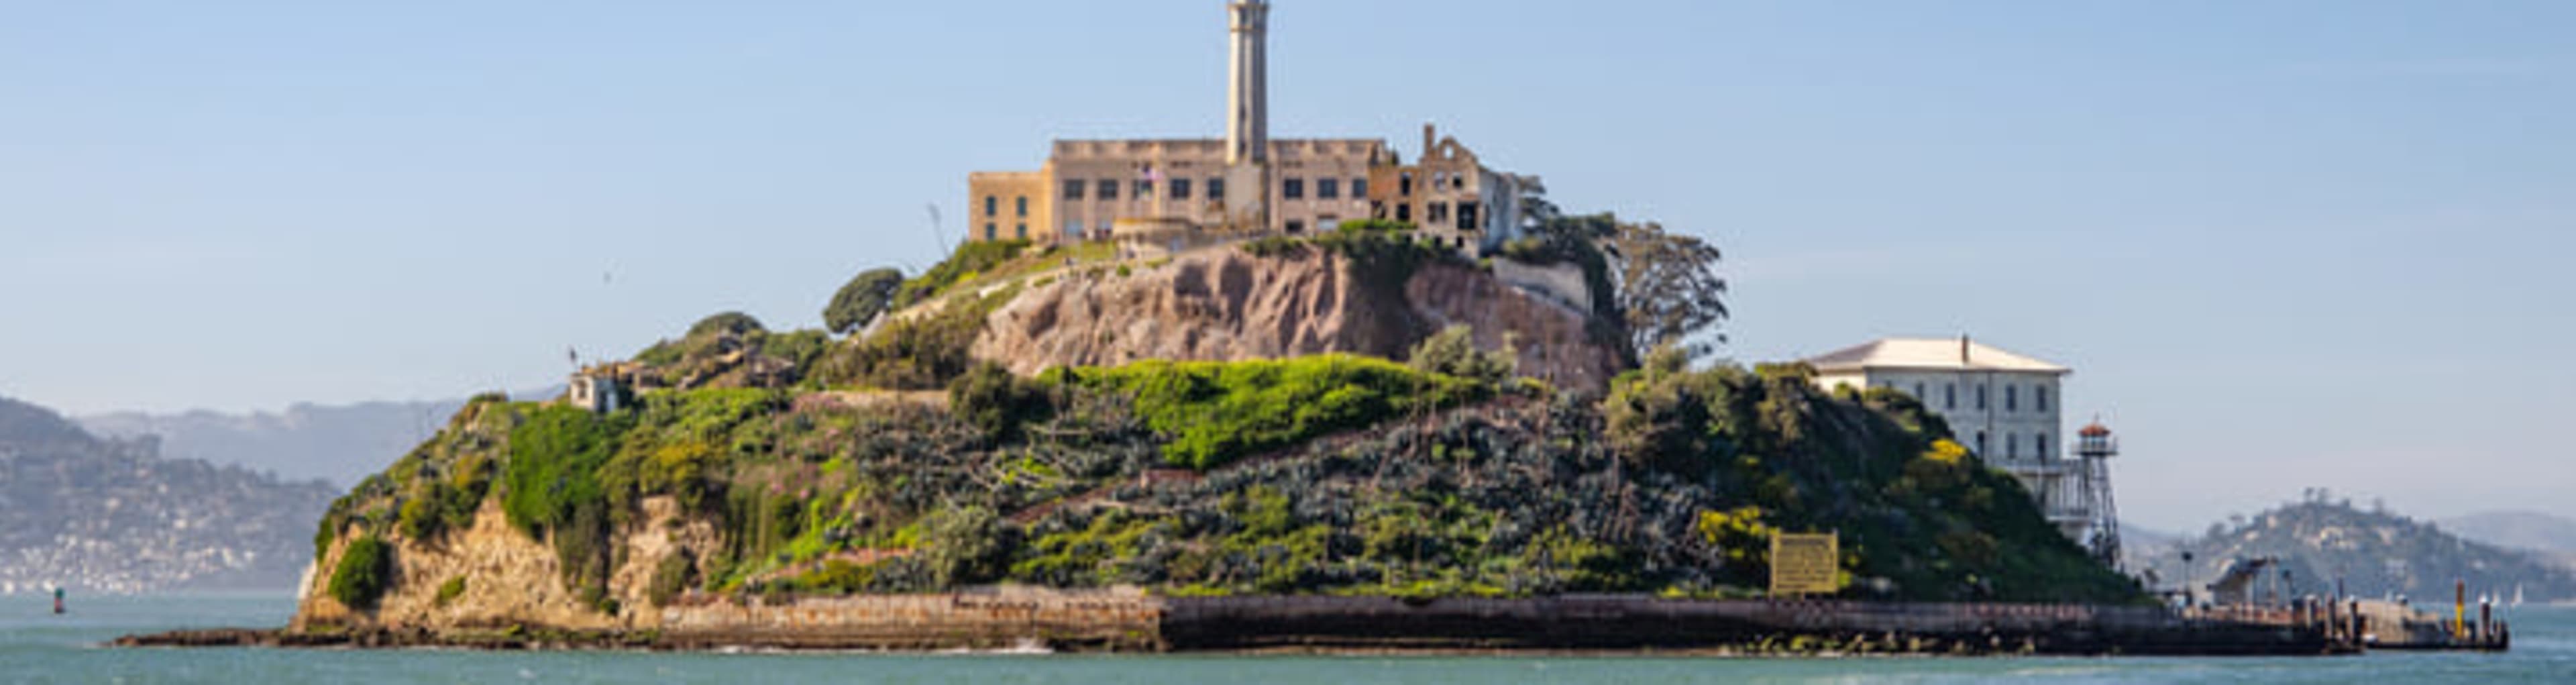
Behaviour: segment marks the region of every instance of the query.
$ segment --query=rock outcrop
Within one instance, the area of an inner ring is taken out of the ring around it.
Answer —
[[[1019,374],[1034,374],[1057,365],[1116,365],[1142,360],[1232,360],[1346,352],[1400,359],[1422,338],[1452,324],[1473,327],[1479,348],[1501,348],[1508,332],[1519,356],[1520,373],[1570,389],[1600,389],[1622,366],[1618,352],[1593,335],[1586,313],[1514,287],[1473,266],[1443,263],[1422,264],[1395,288],[1364,278],[1351,260],[1327,250],[1306,250],[1294,255],[1256,256],[1234,248],[1196,252],[1122,276],[1106,271],[1078,272],[1031,288],[991,314],[972,351],[975,357],[1000,361]]]

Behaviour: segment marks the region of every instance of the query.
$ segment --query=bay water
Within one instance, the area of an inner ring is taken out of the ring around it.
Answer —
[[[2502,612],[2515,628],[2513,651],[2504,654],[2383,652],[2352,658],[2110,658],[2062,657],[1679,658],[1650,656],[1333,657],[1329,656],[542,652],[493,652],[452,650],[126,649],[101,646],[119,635],[182,628],[279,626],[292,614],[293,597],[281,594],[200,594],[127,597],[71,597],[71,613],[53,616],[48,595],[0,596],[0,683],[240,683],[268,685],[311,683],[751,683],[790,682],[1051,684],[1056,683],[1451,683],[1480,685],[1525,682],[1637,685],[1648,683],[1976,683],[2006,681],[2130,683],[2576,683],[2576,607],[2521,607]]]

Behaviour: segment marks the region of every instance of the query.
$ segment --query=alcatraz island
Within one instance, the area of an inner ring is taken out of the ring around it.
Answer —
[[[563,397],[537,403],[479,396],[426,441],[337,500],[319,523],[297,613],[284,629],[186,631],[121,639],[119,644],[648,648],[1222,650],[1667,650],[1722,653],[2028,653],[2324,654],[2354,651],[2366,624],[2342,601],[2294,601],[2259,610],[2176,609],[2112,567],[2119,545],[2104,459],[2117,450],[2099,424],[2065,440],[2056,389],[2067,368],[1961,338],[1880,340],[1812,360],[1749,367],[1705,361],[1726,312],[1716,247],[1653,223],[1557,210],[1537,177],[1488,169],[1469,148],[1427,126],[1411,160],[1383,140],[1269,138],[1265,1],[1230,2],[1230,82],[1223,139],[1059,140],[1039,171],[971,174],[967,239],[927,272],[866,271],[828,300],[825,330],[777,332],[738,312],[715,315],[624,360],[580,366]],[[2381,615],[2371,633],[2390,640],[2423,622]],[[2453,625],[2422,640],[2498,633]]]

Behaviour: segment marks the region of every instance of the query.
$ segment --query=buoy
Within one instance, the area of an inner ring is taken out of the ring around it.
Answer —
[[[53,594],[53,613],[59,615],[66,613],[64,601],[65,595],[65,590],[60,587],[55,587]]]

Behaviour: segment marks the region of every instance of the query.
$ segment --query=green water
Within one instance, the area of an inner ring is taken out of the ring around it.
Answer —
[[[1968,683],[2021,680],[2123,683],[2198,682],[2576,683],[2576,608],[2523,608],[2506,615],[2516,626],[2516,648],[2509,654],[2414,653],[2342,658],[1952,658],[1768,659],[1496,657],[1469,658],[985,655],[534,653],[237,649],[116,649],[97,646],[121,634],[185,627],[280,626],[291,611],[292,599],[281,595],[173,596],[130,598],[73,596],[71,615],[49,615],[50,597],[0,597],[0,682],[124,683],[207,682],[277,685],[303,683],[701,682],[1064,683],[1456,683],[1480,685],[1519,682],[1582,683]]]

